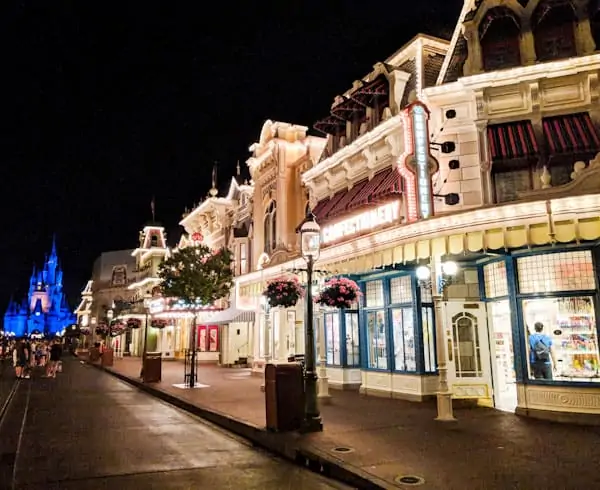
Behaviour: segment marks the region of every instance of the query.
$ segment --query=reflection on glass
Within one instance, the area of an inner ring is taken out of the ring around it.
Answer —
[[[334,365],[341,365],[340,350],[340,334],[339,315],[336,311],[336,313],[325,314],[326,347],[326,354],[327,364]]]
[[[346,344],[347,366],[360,366],[359,332],[358,313],[345,313],[346,339]]]
[[[384,311],[379,310],[377,311],[370,311],[366,313],[367,326],[368,356],[368,363],[369,367],[377,369],[388,369],[387,357],[386,326]]]
[[[530,336],[535,333],[535,324],[539,323],[543,326],[541,334],[548,336],[552,343],[551,349],[553,354],[550,361],[553,379],[573,381],[600,381],[600,365],[595,313],[592,297],[579,296],[567,298],[548,298],[523,301],[524,320],[526,327],[528,357],[530,377],[533,378],[532,365],[535,355],[532,351],[530,344]]]
[[[416,371],[416,357],[414,337],[414,320],[412,308],[401,308],[392,310],[392,322],[394,345],[395,369],[399,371]]]
[[[425,372],[436,372],[435,338],[433,316],[433,307],[422,307],[422,320],[423,338],[424,356]]]

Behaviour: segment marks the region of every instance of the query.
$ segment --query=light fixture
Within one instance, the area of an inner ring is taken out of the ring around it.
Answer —
[[[303,257],[307,260],[311,259],[315,262],[318,258],[320,253],[320,227],[314,219],[314,215],[311,214],[300,228],[301,242],[301,249]]]
[[[431,276],[431,272],[429,267],[424,265],[417,267],[416,272],[417,279],[420,281],[425,281],[429,280]]]
[[[458,266],[456,262],[452,261],[442,262],[442,271],[444,275],[449,276],[453,276],[457,274],[458,270]]]

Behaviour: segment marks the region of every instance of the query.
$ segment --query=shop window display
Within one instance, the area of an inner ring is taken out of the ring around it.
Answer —
[[[379,280],[377,281],[370,281],[366,283],[365,306],[369,308],[374,307],[382,307],[384,303],[383,281]]]
[[[550,298],[523,300],[523,307],[527,338],[536,332],[535,327],[536,323],[543,326],[541,333],[548,336],[552,341],[550,361],[553,379],[567,381],[600,382],[600,361],[595,314],[593,300],[591,296],[577,296],[566,298]],[[530,378],[534,378],[532,363],[535,354],[531,352],[530,342],[526,341]]]
[[[340,324],[338,312],[326,313],[324,318],[325,324],[326,348],[326,361],[328,365],[341,365],[340,340]]]
[[[369,311],[366,313],[367,335],[368,349],[367,347],[368,361],[368,367],[375,369],[388,369],[387,333],[386,330],[385,313],[383,309],[377,311]]]
[[[395,369],[398,371],[416,371],[416,359],[415,336],[413,308],[397,308],[392,310],[392,324],[394,343],[394,349]]]
[[[345,313],[345,324],[346,346],[346,364],[350,367],[360,366],[360,356],[359,333],[359,326],[358,313],[353,312],[351,313]]]

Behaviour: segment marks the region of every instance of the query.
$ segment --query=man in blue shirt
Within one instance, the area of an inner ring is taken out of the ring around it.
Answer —
[[[552,339],[547,335],[543,333],[544,325],[540,322],[536,322],[534,325],[535,332],[529,336],[530,357],[530,361],[534,377],[536,379],[552,380],[552,371],[556,364],[554,357],[554,352],[552,348]]]

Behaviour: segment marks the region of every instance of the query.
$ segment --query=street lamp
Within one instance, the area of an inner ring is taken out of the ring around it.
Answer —
[[[144,374],[144,366],[147,353],[147,345],[149,321],[149,313],[151,298],[151,294],[145,293],[143,300],[143,305],[145,312],[145,321],[144,334],[142,356],[142,363],[140,375],[140,378],[143,378]]]
[[[314,262],[318,259],[320,251],[320,227],[316,222],[313,214],[309,211],[304,222],[300,227],[301,247],[302,254],[307,263],[306,313],[305,328],[305,415],[303,431],[308,432],[314,432],[323,430],[317,400],[317,381],[315,361],[315,342],[313,308],[312,289],[312,281]]]
[[[444,319],[442,308],[443,303],[447,301],[447,288],[458,271],[458,266],[456,262],[450,261],[444,262],[440,264],[439,273],[436,267],[436,260],[432,256],[430,266],[419,266],[415,272],[421,287],[426,288],[431,288],[432,300],[433,300],[436,335],[436,352],[438,367],[437,414],[436,420],[441,421],[456,421],[453,415],[452,394],[448,384],[448,373],[447,358],[444,341]],[[441,272],[440,282],[438,284],[438,276]]]
[[[108,326],[107,324],[107,333],[108,331],[107,338],[106,347],[111,349],[111,324],[114,314],[113,307],[114,309],[114,301],[108,309],[106,313]]]

